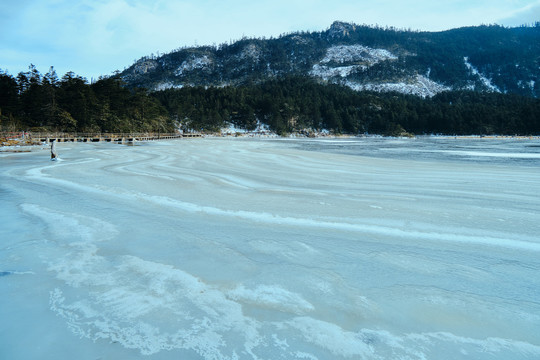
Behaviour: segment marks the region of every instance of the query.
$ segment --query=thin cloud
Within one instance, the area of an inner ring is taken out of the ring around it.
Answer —
[[[510,26],[519,26],[525,24],[531,24],[540,21],[540,1],[536,2],[525,6],[524,7],[511,12],[497,21],[499,23]]]

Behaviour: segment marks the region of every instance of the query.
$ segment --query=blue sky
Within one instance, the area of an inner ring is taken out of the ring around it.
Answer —
[[[430,0],[403,1],[395,0],[332,0],[274,0],[270,1],[244,0],[221,1],[215,0],[0,0],[0,69],[13,75],[26,70],[31,62],[44,74],[52,64],[60,77],[69,70],[89,79],[111,74],[116,70],[122,70],[142,56],[167,52],[183,46],[220,44],[246,37],[269,37],[296,31],[321,31],[327,29],[334,20],[431,31],[437,31],[464,26],[496,23],[511,26],[540,21],[540,0],[448,0],[441,2]]]

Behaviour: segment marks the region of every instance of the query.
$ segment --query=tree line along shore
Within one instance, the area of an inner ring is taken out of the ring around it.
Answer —
[[[2,131],[131,133],[135,132],[170,133],[178,130],[215,133],[232,124],[234,127],[254,131],[262,122],[274,133],[281,135],[324,130],[335,135],[346,134],[350,135],[371,134],[394,136],[406,136],[426,134],[463,135],[492,135],[527,136],[540,134],[540,99],[530,97],[490,92],[459,91],[446,91],[429,98],[393,93],[381,93],[365,91],[355,91],[345,86],[322,83],[307,77],[286,77],[240,86],[212,87],[185,87],[152,92],[141,88],[127,88],[119,76],[104,77],[93,83],[69,71],[60,79],[52,67],[45,75],[40,74],[34,66],[30,66],[29,71],[15,76],[0,71],[0,126]]]

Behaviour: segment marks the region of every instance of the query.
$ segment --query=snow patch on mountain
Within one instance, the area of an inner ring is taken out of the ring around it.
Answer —
[[[212,60],[206,55],[200,56],[198,57],[193,55],[182,63],[178,68],[175,73],[175,75],[180,76],[186,72],[189,72],[198,69],[204,69],[212,64]]]
[[[166,82],[161,82],[154,86],[153,90],[156,91],[160,91],[170,89],[179,89],[184,87],[184,85],[180,84],[175,84],[171,82]]]
[[[533,90],[536,83],[534,80],[526,81],[519,80],[518,82],[518,86],[522,88],[531,88],[529,89]]]
[[[359,69],[363,70],[367,68],[367,66],[361,65],[356,65],[335,67],[331,67],[323,65],[315,64],[309,74],[313,76],[321,78],[326,81],[334,77],[341,77],[343,78],[348,76],[352,73]]]
[[[379,62],[387,60],[395,60],[398,58],[386,49],[375,49],[360,45],[336,45],[328,48],[324,57],[320,62],[314,65],[310,71],[309,75],[317,77],[326,81],[333,78],[346,78],[354,72],[365,70],[369,67],[374,65]]]
[[[249,44],[244,47],[244,48],[240,54],[239,53],[239,58],[244,60],[245,59],[250,59],[256,62],[258,62],[262,56],[262,52],[259,47],[255,44]]]
[[[325,57],[320,62],[321,64],[334,63],[366,62],[370,65],[372,65],[378,62],[388,60],[397,60],[397,57],[387,50],[383,49],[375,49],[360,45],[339,45],[328,48]]]
[[[136,63],[134,65],[133,72],[136,74],[145,74],[154,70],[158,67],[158,62],[154,60],[146,59],[144,60],[140,60]]]
[[[296,35],[291,37],[291,40],[298,44],[304,45],[309,43],[309,40],[304,37],[299,35]]]
[[[398,92],[404,94],[414,95],[424,97],[431,97],[441,92],[451,90],[451,88],[437,83],[422,75],[417,75],[416,77],[396,83],[367,83],[361,84],[348,81],[344,84],[355,90],[360,91],[364,90],[380,92]]]
[[[468,61],[468,57],[464,57],[464,61],[466,66],[473,75],[478,76],[480,80],[490,91],[497,92],[501,92],[499,88],[491,83],[491,80],[486,77],[481,73]]]
[[[262,135],[271,136],[276,134],[270,130],[269,125],[262,123],[257,119],[257,127],[253,130],[248,130],[244,128],[238,126],[230,122],[226,122],[227,126],[220,129],[221,136],[227,136],[250,135]]]

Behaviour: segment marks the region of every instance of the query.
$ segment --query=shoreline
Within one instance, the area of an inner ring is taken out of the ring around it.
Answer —
[[[33,152],[31,151],[38,148],[42,149],[50,147],[44,143],[25,139],[10,139],[6,141],[2,141],[0,147],[0,152],[18,153],[29,152]]]
[[[408,136],[387,136],[376,134],[359,134],[361,135],[347,134],[335,135],[325,134],[310,136],[298,133],[293,133],[285,136],[281,136],[276,134],[253,134],[247,133],[225,134],[205,134],[203,137],[214,138],[271,138],[294,139],[338,139],[363,138],[398,139],[408,139],[423,138],[446,139],[484,139],[488,140],[495,139],[500,139],[535,140],[540,140],[540,135],[442,135],[432,134]]]
[[[273,133],[267,134],[255,134],[246,132],[242,133],[238,132],[233,134],[227,134],[219,133],[202,135],[202,138],[244,138],[279,139],[349,139],[353,138],[360,139],[364,138],[369,139],[394,139],[413,140],[417,138],[448,139],[464,140],[468,139],[487,140],[540,140],[540,135],[533,135],[529,136],[521,135],[438,135],[434,134],[426,135],[416,135],[412,137],[406,136],[386,136],[375,134],[367,134],[357,135],[347,134],[335,135],[327,134],[307,135],[300,133],[295,133],[285,136],[281,136]],[[47,149],[51,146],[43,142],[32,141],[31,139],[15,139],[2,139],[0,147],[0,152],[9,153],[20,153],[31,152],[35,150],[40,150]]]

